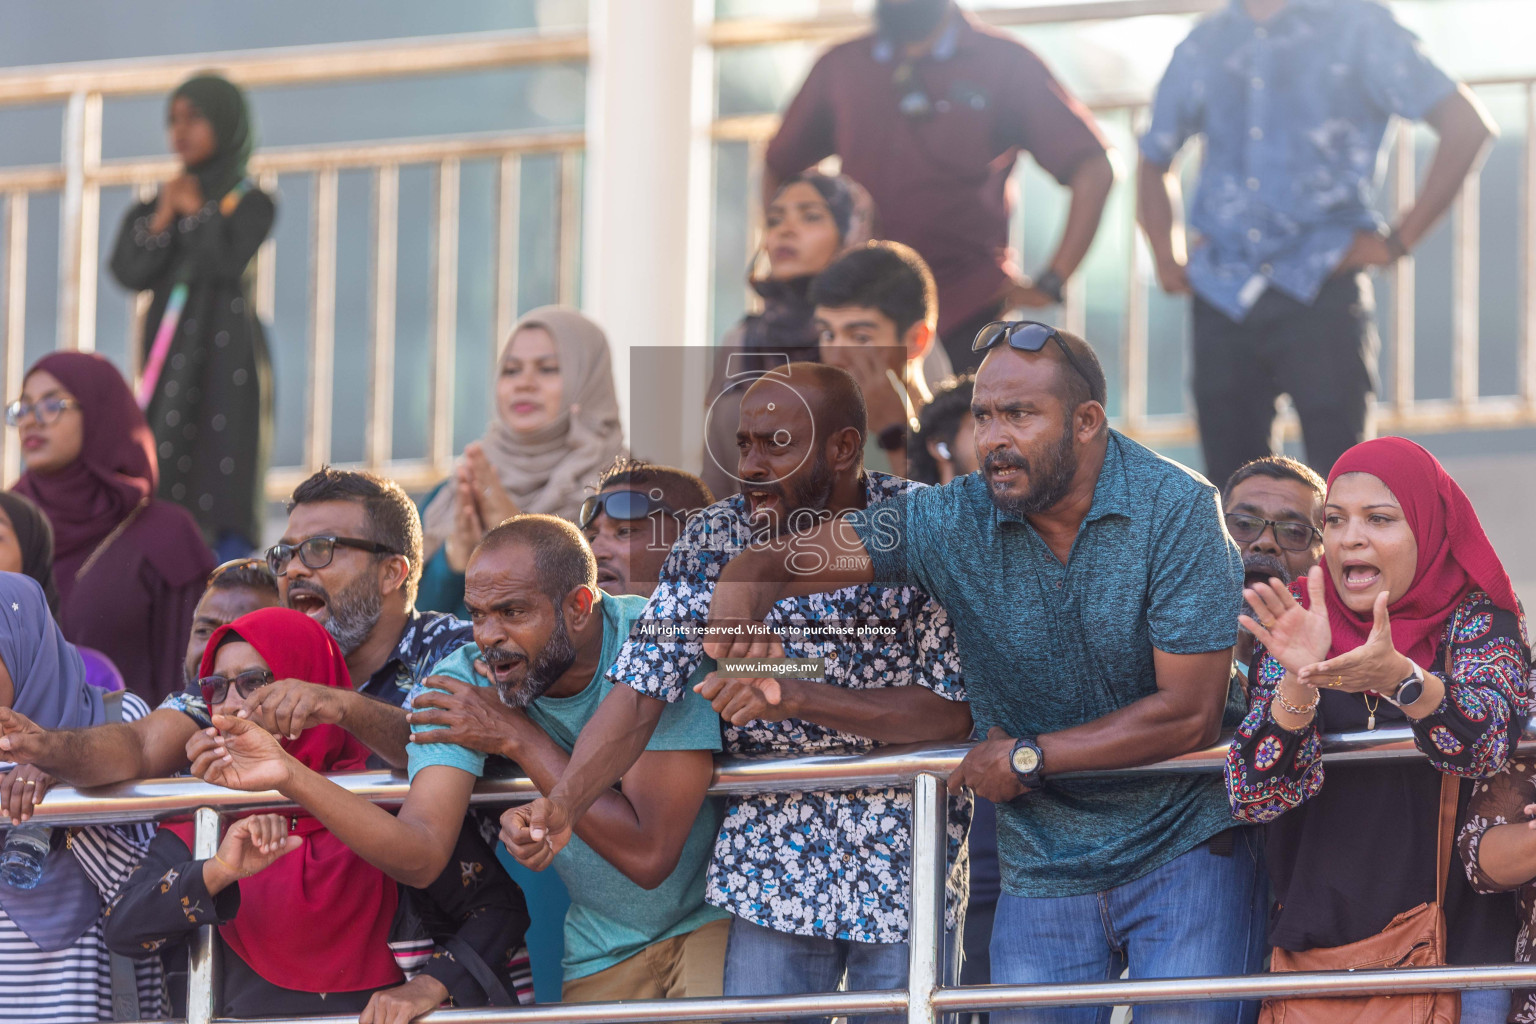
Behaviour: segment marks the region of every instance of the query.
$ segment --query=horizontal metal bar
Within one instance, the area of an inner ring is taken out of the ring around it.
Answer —
[[[1271,973],[1232,977],[1206,977],[1031,985],[992,985],[943,989],[932,996],[935,1012],[978,1011],[1018,1007],[1144,1004],[1224,999],[1247,1000],[1271,997],[1364,995],[1385,993],[1514,988],[1536,984],[1536,965],[1487,967],[1440,967],[1304,973]]]
[[[635,1021],[773,1021],[789,1018],[904,1013],[908,996],[904,990],[891,990],[755,997],[715,998],[693,998],[593,1003],[562,1003],[495,1009],[440,1010],[416,1019],[423,1024],[504,1024],[508,1022],[535,1024],[623,1024]],[[357,1014],[319,1017],[241,1019],[242,1024],[296,1024],[312,1022],[340,1023],[357,1021]]]
[[[67,63],[14,68],[0,74],[0,105],[33,103],[64,98],[78,91],[95,91],[107,95],[167,93],[196,71],[214,67],[247,88],[427,74],[452,74],[479,69],[587,59],[589,48],[585,30],[562,32],[482,32],[354,43],[294,46],[185,55]]]
[[[254,174],[304,173],[324,169],[371,168],[386,164],[434,164],[448,158],[467,159],[560,152],[584,148],[585,138],[581,132],[526,131],[485,133],[319,146],[272,147],[261,150],[249,162]],[[180,165],[172,158],[154,157],[108,160],[86,173],[86,180],[99,186],[121,186],[163,180],[177,173]],[[17,190],[40,191],[62,188],[65,180],[64,168],[54,165],[0,168],[0,191]]]
[[[1048,23],[1114,19],[1152,15],[1203,13],[1225,6],[1225,0],[1070,0],[1060,3],[983,9],[970,12],[979,22],[1000,27]],[[715,21],[707,32],[707,42],[718,49],[795,42],[824,42],[841,39],[869,31],[872,23],[867,14],[841,13],[822,17],[798,19],[735,19]]]
[[[969,745],[886,746],[870,753],[851,755],[822,755],[774,759],[729,758],[718,761],[710,793],[716,795],[878,788],[907,785],[921,772],[947,777],[969,750]],[[292,803],[275,791],[251,793],[211,786],[193,777],[137,781],[83,791],[67,787],[52,788],[34,813],[34,820],[48,824],[101,824],[164,819],[207,806],[225,813],[293,807]],[[1324,735],[1322,743],[1324,757],[1329,762],[1421,759],[1407,726],[1366,732]],[[337,784],[378,804],[399,804],[410,789],[399,772],[367,771],[331,775]],[[1146,766],[1079,774],[1104,777],[1163,772],[1207,772],[1222,769],[1227,755],[1229,737],[1207,749]],[[479,805],[502,805],[530,801],[539,794],[529,779],[519,777],[484,779],[478,783],[470,800]],[[1517,752],[1536,753],[1536,722],[1528,724]]]

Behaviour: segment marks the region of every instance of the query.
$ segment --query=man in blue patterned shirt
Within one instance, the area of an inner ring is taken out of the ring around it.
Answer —
[[[844,976],[849,990],[902,988],[906,985],[911,863],[911,794],[907,789],[877,788],[844,792],[810,792],[733,797],[716,841],[705,899],[732,914],[724,987],[726,995],[775,995],[835,990]],[[663,707],[682,698],[689,678],[706,659],[700,637],[722,567],[755,539],[777,535],[791,521],[843,514],[923,486],[861,468],[866,424],[864,401],[851,374],[820,364],[795,363],[760,378],[743,397],[738,438],[741,491],[694,516],[663,567],[661,582],[608,676],[617,685],[579,739],[573,759],[624,751],[630,738],[649,735]],[[964,739],[972,731],[952,628],[944,610],[918,586],[859,586],[781,601],[766,616],[784,657],[824,659],[825,682],[708,677],[696,687],[723,713],[727,753],[786,755],[865,752],[881,744]],[[956,929],[967,892],[963,844],[969,820],[969,800],[955,800],[950,807],[946,926]],[[621,753],[603,768],[621,775],[633,759]],[[526,808],[511,813],[531,833]],[[570,783],[569,769],[551,795]]]
[[[1277,400],[1288,393],[1301,421],[1308,463],[1325,476],[1339,453],[1373,433],[1371,412],[1378,346],[1368,268],[1387,266],[1408,253],[1443,214],[1496,130],[1471,91],[1451,79],[1422,52],[1417,39],[1376,0],[1232,0],[1226,8],[1201,22],[1176,50],[1154,100],[1151,124],[1142,139],[1137,201],[1162,288],[1172,294],[1193,293],[1193,389],[1208,477],[1221,481],[1247,461],[1273,453]],[[1440,140],[1416,201],[1391,228],[1375,210],[1382,139],[1392,116],[1427,121]],[[1202,134],[1206,149],[1188,225],[1198,237],[1186,248],[1175,219],[1178,185],[1170,167],[1186,140]]]

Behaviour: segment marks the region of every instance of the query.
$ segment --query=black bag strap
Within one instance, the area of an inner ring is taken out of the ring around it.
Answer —
[[[519,1005],[516,999],[512,997],[480,955],[469,943],[456,934],[450,934],[440,939],[439,944],[452,954],[455,960],[468,971],[485,992],[489,1005],[493,1007],[509,1007]]]

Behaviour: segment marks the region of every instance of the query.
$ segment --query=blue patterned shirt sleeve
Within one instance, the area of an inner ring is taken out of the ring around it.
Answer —
[[[1456,89],[1456,82],[1434,63],[1424,51],[1418,37],[1395,19],[1385,6],[1364,3],[1359,37],[1365,42],[1358,49],[1357,71],[1361,85],[1381,111],[1411,120],[1422,120],[1442,100]]]
[[[1202,130],[1203,124],[1205,81],[1198,76],[1199,43],[1193,35],[1176,47],[1169,65],[1155,92],[1149,127],[1140,141],[1140,152],[1150,164],[1167,168],[1187,140]]]
[[[171,693],[162,699],[157,709],[173,710],[183,714],[192,719],[200,729],[211,727],[212,722],[206,704],[200,691],[191,686],[187,689]]]

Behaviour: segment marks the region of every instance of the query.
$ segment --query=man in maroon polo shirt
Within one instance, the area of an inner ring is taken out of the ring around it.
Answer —
[[[883,237],[913,246],[931,267],[940,293],[938,331],[957,373],[975,368],[979,356],[969,351],[975,332],[1008,309],[1058,304],[1065,280],[1078,268],[1093,238],[1114,175],[1106,143],[1087,109],[1064,89],[1038,57],[1010,35],[976,23],[950,0],[877,0],[876,32],[835,47],[820,58],[789,106],[765,156],[764,192],[771,197],[781,180],[837,153],[845,173],[866,187],[877,205]],[[1033,279],[1022,274],[1007,247],[1012,197],[1007,183],[1020,150],[1028,150],[1042,167],[1072,191],[1069,214],[1054,257]]]

